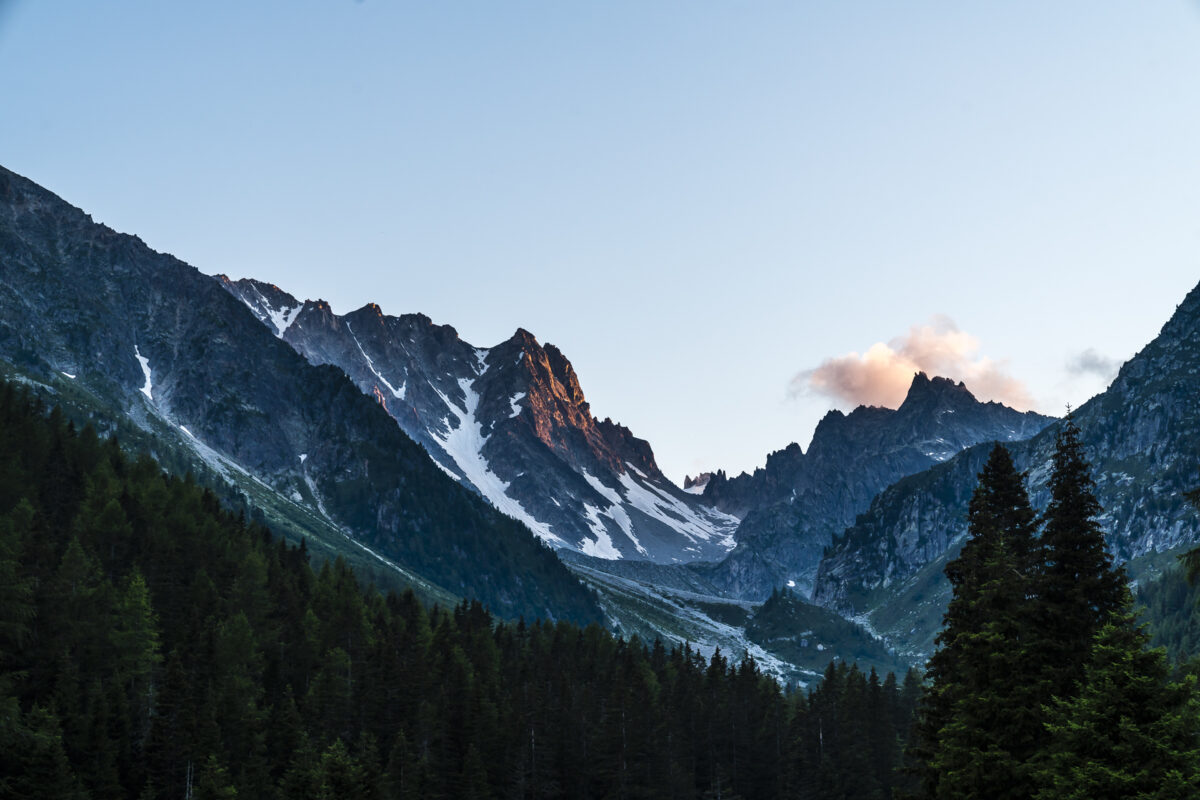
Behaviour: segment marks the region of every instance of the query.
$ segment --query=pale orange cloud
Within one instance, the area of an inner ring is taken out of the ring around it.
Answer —
[[[1005,362],[978,355],[980,344],[975,337],[959,329],[949,317],[938,315],[925,324],[912,326],[906,335],[873,345],[863,353],[853,352],[826,360],[816,368],[799,373],[791,383],[792,394],[816,393],[828,396],[847,406],[870,405],[897,408],[903,401],[915,374],[922,371],[931,376],[941,376],[964,382],[969,390],[981,401],[994,400],[1022,411],[1033,408],[1033,400],[1023,383],[1007,373]]]

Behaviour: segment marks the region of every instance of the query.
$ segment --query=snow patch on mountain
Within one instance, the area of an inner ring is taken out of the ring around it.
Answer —
[[[614,490],[605,485],[597,478],[584,469],[580,472],[585,479],[594,490],[614,505],[618,505],[623,502],[623,498]]]
[[[625,493],[627,503],[638,510],[687,536],[694,541],[716,542],[727,549],[732,549],[735,543],[733,533],[739,523],[738,518],[715,510],[698,511],[650,483],[640,484],[628,473],[623,473],[619,478]]]
[[[140,365],[146,381],[140,390],[149,400],[153,401],[152,391],[151,370],[148,358],[141,355],[138,346],[135,345],[135,356]]]
[[[446,432],[431,431],[430,435],[454,462],[464,478],[500,511],[526,525],[540,538],[554,545],[565,546],[565,542],[551,531],[549,525],[536,519],[516,500],[508,496],[509,483],[500,479],[493,471],[481,452],[488,437],[483,434],[483,425],[476,416],[480,398],[473,388],[473,379],[463,378],[457,381],[464,395],[464,406],[460,408],[436,388],[451,413],[445,420]],[[455,424],[451,424],[450,417],[454,417]]]
[[[306,471],[302,477],[313,496],[317,505],[321,515],[329,519],[329,515],[324,506],[316,485],[311,476]]]
[[[274,329],[276,337],[282,339],[285,332],[297,318],[303,308],[303,303],[299,303],[293,308],[285,305],[279,309],[274,309],[268,300],[257,287],[253,287],[261,302],[263,311]],[[253,305],[242,296],[244,303],[254,311]]]
[[[462,483],[465,478],[447,467],[439,461],[437,457],[431,456],[431,460],[435,466],[439,469],[446,475],[456,482]]]
[[[608,560],[617,560],[622,558],[622,554],[614,546],[612,540],[604,523],[600,518],[602,512],[597,507],[584,503],[584,509],[585,517],[592,531],[596,536],[595,540],[584,538],[578,544],[580,551],[587,555]]]
[[[353,332],[350,322],[346,321],[346,327],[369,369],[397,399],[403,400],[405,396],[406,382],[402,383],[401,387],[397,389],[380,374],[376,369],[372,360],[365,352],[357,337]]]
[[[303,308],[303,304],[299,304],[292,309],[284,308],[277,311],[268,306],[267,310],[270,316],[271,321],[278,330],[277,337],[282,339],[284,334],[296,319]]]
[[[648,552],[640,542],[633,529],[633,523],[623,505],[625,501],[617,491],[606,486],[595,476],[591,474],[585,469],[580,472],[591,487],[611,504],[606,510],[597,510],[595,515],[589,514],[587,518],[589,525],[598,537],[602,536],[611,542],[608,536],[608,531],[598,517],[602,514],[612,520],[623,532],[641,554],[649,556]],[[621,554],[617,552],[612,558],[622,558]],[[585,554],[596,555],[584,548]]]
[[[526,396],[526,392],[519,392],[510,398],[509,401],[512,412],[509,418],[515,418],[522,412],[518,402]]]

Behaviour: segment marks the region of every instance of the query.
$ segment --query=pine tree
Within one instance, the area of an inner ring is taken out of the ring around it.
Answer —
[[[896,678],[891,672],[881,684],[876,670],[872,667],[868,680],[868,731],[871,759],[875,775],[875,782],[881,789],[890,786],[898,755],[897,748],[898,739],[895,727],[895,705],[897,693]]]
[[[1195,691],[1195,675],[1189,675],[1181,681],[1171,681],[1163,649],[1147,650],[1148,636],[1136,623],[1127,598],[1124,607],[1097,633],[1078,696],[1056,702],[1049,714],[1050,751],[1040,764],[1038,798],[1045,800],[1120,800],[1124,798],[1157,798],[1164,800],[1200,797],[1200,708]]]

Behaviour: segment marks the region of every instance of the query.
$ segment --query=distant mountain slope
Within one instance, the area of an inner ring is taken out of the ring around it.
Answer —
[[[275,286],[250,279],[234,281],[222,277],[224,287],[248,306],[266,327],[315,364],[332,364],[344,371],[364,393],[374,398],[451,476],[479,492],[500,510],[521,521],[547,543],[604,559],[644,559],[666,564],[719,558],[732,549],[737,517],[717,511],[692,494],[679,489],[660,472],[649,444],[619,424],[593,417],[572,365],[554,345],[542,345],[525,329],[492,348],[478,348],[461,340],[453,327],[434,324],[424,315],[387,316],[373,303],[339,317],[322,301],[300,301]]]
[[[980,442],[1022,440],[1035,434],[1054,419],[1031,412],[1021,413],[995,402],[979,403],[963,384],[921,373],[916,375],[900,408],[858,407],[848,415],[832,410],[817,426],[807,454],[796,444],[768,456],[766,467],[731,479],[719,473],[707,481],[702,497],[720,508],[745,517],[736,534],[737,547],[723,562],[704,572],[708,579],[733,596],[764,600],[774,589],[789,583],[807,591],[825,547],[867,507],[876,494],[902,477],[921,472]]]
[[[1200,287],[1192,290],[1157,337],[1123,367],[1110,387],[1074,412],[1088,458],[1092,461],[1109,547],[1119,561],[1143,559],[1200,541],[1200,518],[1181,495],[1200,483]],[[944,577],[924,574],[965,536],[967,506],[987,445],[966,451],[943,465],[896,483],[878,496],[854,525],[838,536],[820,566],[813,595],[816,602],[849,614],[863,613],[890,602],[913,581],[925,581],[924,598],[947,597]],[[1047,484],[1056,425],[1028,441],[1010,446],[1017,467],[1028,472],[1028,485],[1035,508],[1048,502]]]
[[[600,618],[594,600],[549,550],[533,539],[522,525],[494,511],[434,468],[423,451],[337,368],[313,366],[261,324],[215,280],[170,256],[152,251],[135,237],[116,233],[32,182],[0,167],[0,358],[25,379],[51,386],[64,381],[171,446],[185,448],[248,493],[265,492],[323,519],[384,559],[390,559],[458,595],[481,599],[502,616],[556,616],[588,621]]]

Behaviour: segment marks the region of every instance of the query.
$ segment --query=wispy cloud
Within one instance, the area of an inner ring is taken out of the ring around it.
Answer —
[[[1115,378],[1122,364],[1121,360],[1103,355],[1091,347],[1067,360],[1067,371],[1077,375],[1094,375],[1099,377],[1107,383]]]
[[[902,403],[915,373],[923,371],[931,376],[941,376],[963,381],[974,395],[983,401],[995,400],[1020,410],[1029,410],[1034,403],[1024,384],[1007,373],[1005,362],[978,355],[980,343],[975,337],[963,331],[947,316],[937,315],[925,324],[912,326],[906,335],[874,344],[863,353],[854,352],[827,359],[818,366],[798,373],[791,382],[790,391],[794,395],[815,393],[829,397],[845,406],[872,405],[896,408]]]

